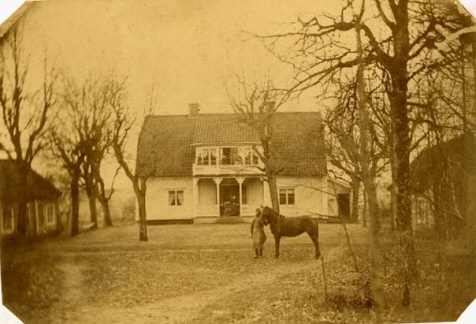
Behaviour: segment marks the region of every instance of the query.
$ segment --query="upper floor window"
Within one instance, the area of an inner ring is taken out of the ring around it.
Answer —
[[[279,201],[280,205],[294,205],[295,203],[295,198],[294,189],[292,188],[281,188],[283,189],[279,189]]]
[[[244,164],[247,165],[257,165],[259,161],[259,158],[255,151],[251,148],[244,148],[243,150],[244,160]]]
[[[168,191],[169,195],[169,206],[182,206],[184,203],[184,191],[182,190],[170,190]]]
[[[216,165],[217,161],[217,150],[214,148],[200,148],[198,149],[197,150],[197,165]]]
[[[241,156],[238,155],[238,148],[236,147],[231,147],[227,148],[221,148],[221,165],[229,165],[242,164],[242,160]]]
[[[241,147],[196,147],[196,156],[195,161],[196,165],[257,165],[259,164],[259,157],[253,148],[247,146]]]

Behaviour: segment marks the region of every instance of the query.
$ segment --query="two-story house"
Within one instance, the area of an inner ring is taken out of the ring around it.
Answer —
[[[190,115],[148,116],[145,121],[139,139],[136,170],[138,174],[147,178],[146,209],[148,222],[185,222],[196,223],[215,222],[225,219],[251,219],[260,205],[271,205],[269,189],[263,170],[264,166],[253,148],[261,152],[262,148],[257,134],[247,125],[239,122],[235,114],[199,114],[198,104],[190,104]],[[280,170],[277,182],[281,214],[288,216],[308,215],[321,216],[338,216],[329,214],[329,210],[336,212],[338,208],[331,204],[338,204],[327,181],[326,156],[321,131],[321,118],[318,112],[278,112],[273,116],[272,123],[273,132],[271,146]],[[348,194],[344,187],[342,194]]]

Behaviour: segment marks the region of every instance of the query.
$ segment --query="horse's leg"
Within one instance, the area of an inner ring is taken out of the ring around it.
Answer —
[[[275,235],[277,236],[273,237],[275,238],[275,258],[279,258],[279,250],[280,240],[280,236]]]
[[[319,240],[318,231],[313,231],[309,233],[308,233],[315,246],[315,258],[318,259],[319,259],[320,255],[321,255],[319,245]]]

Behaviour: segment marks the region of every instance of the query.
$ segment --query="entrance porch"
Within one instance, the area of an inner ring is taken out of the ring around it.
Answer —
[[[255,210],[263,204],[264,196],[263,181],[256,177],[221,177],[219,178],[194,178],[194,218],[209,218],[211,223],[220,218],[226,218],[254,216]]]

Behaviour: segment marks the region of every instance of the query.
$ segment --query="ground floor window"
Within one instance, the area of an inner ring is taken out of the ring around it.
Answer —
[[[280,188],[279,191],[279,199],[280,205],[294,205],[295,203],[295,198],[294,189],[292,188]]]
[[[6,207],[3,209],[2,226],[3,231],[9,231],[7,232],[13,231],[14,223],[14,209],[10,207]]]
[[[46,208],[47,219],[47,223],[54,223],[54,205],[52,204],[48,204]]]
[[[169,195],[169,206],[182,206],[184,203],[184,191],[182,190],[170,190],[168,191]]]

